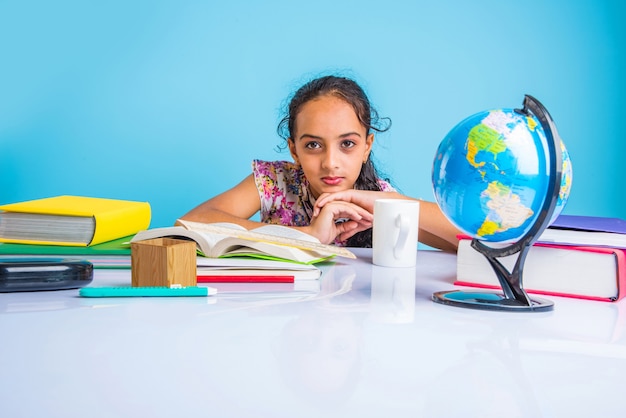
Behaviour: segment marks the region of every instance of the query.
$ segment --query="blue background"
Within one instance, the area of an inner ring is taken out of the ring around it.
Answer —
[[[0,1],[0,204],[63,194],[72,194],[150,201],[153,211],[152,226],[165,226],[202,201],[236,184],[250,172],[251,159],[289,159],[288,153],[275,151],[281,142],[275,131],[285,99],[309,78],[330,72],[351,76],[362,84],[378,111],[394,121],[390,132],[378,136],[374,152],[381,168],[407,195],[434,200],[430,178],[433,157],[440,141],[457,122],[481,110],[521,105],[525,93],[535,96],[549,109],[569,150],[574,168],[573,189],[564,213],[626,217],[622,178],[626,178],[624,134],[626,86],[626,8],[620,0],[543,1],[461,0],[420,1],[322,0],[303,2],[282,0],[217,2],[213,1]]]

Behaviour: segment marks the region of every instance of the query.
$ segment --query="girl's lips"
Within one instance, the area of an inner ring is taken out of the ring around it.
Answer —
[[[330,185],[337,185],[342,182],[342,177],[323,177],[322,180],[325,184]]]

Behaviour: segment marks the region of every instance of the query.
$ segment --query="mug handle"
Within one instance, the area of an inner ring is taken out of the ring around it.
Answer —
[[[403,251],[406,244],[410,227],[410,224],[407,218],[401,214],[396,216],[395,226],[399,228],[399,235],[393,250],[394,258],[399,259],[401,256],[401,252]]]

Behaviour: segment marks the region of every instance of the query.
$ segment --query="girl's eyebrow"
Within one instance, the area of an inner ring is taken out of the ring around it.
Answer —
[[[305,134],[307,133],[303,134],[297,139],[303,140],[301,139],[314,139],[319,140],[323,139],[322,137],[310,134]]]
[[[357,132],[350,132],[340,135],[340,138],[343,138],[351,136],[356,136],[361,137],[361,135]]]
[[[302,140],[303,139],[310,139],[321,140],[324,138],[323,137],[306,133],[301,135],[298,139]],[[357,132],[348,132],[343,134],[342,134],[338,137],[340,138],[344,138],[352,136],[356,136],[361,137],[361,135]]]

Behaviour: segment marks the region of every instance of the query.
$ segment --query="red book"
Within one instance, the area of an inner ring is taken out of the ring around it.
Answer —
[[[272,275],[237,275],[233,274],[229,275],[217,275],[209,274],[205,275],[201,274],[197,276],[197,283],[294,283],[294,276]]]
[[[522,283],[524,288],[528,293],[604,301],[617,301],[626,296],[626,249],[595,246],[579,246],[539,243],[535,243],[530,249],[523,267]],[[457,259],[457,277],[454,285],[494,289],[500,289],[500,285],[492,268],[485,257],[471,246],[471,240],[467,237],[460,237]],[[511,256],[499,258],[500,262],[511,271],[519,253]]]

